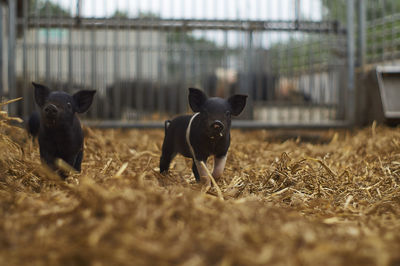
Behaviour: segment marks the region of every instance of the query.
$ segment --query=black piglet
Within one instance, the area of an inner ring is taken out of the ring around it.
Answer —
[[[193,164],[192,169],[197,182],[199,182],[201,177],[207,177],[206,169],[202,166],[201,162],[206,162],[208,157],[214,155],[214,169],[212,174],[214,178],[219,178],[222,174],[225,166],[227,153],[230,145],[230,139],[231,116],[238,116],[244,108],[246,103],[247,95],[234,95],[227,99],[216,97],[208,98],[204,92],[198,89],[193,88],[189,88],[189,102],[191,109],[196,113],[192,115],[177,116],[174,120],[165,122],[165,136],[162,148],[162,154],[160,160],[160,173],[167,172],[171,161],[178,153],[193,159]]]
[[[56,170],[55,161],[58,157],[63,160],[78,171],[81,172],[81,164],[83,157],[83,145],[84,137],[80,122],[76,113],[82,113],[88,110],[93,100],[96,90],[82,90],[72,95],[65,92],[59,91],[51,92],[49,88],[43,85],[39,84],[33,82],[35,101],[40,109],[39,113],[36,112],[31,115],[28,122],[28,130],[31,135],[38,137],[41,159],[52,168]],[[64,173],[61,173],[62,177],[65,177]]]

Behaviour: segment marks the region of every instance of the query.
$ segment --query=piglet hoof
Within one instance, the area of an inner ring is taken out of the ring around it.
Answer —
[[[216,175],[214,174],[212,175],[215,181],[218,182],[222,176],[222,174],[220,175]]]
[[[168,170],[163,170],[165,171],[160,171],[160,174],[163,176],[167,176],[168,174]]]
[[[200,182],[199,182],[202,188],[201,187],[201,191],[204,193],[206,193],[210,190],[211,186],[211,181],[209,177],[205,176],[201,176],[200,178]]]

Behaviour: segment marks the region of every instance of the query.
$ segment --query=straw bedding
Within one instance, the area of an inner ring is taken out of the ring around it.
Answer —
[[[213,186],[208,193],[203,193],[191,174],[191,161],[179,156],[173,161],[170,174],[163,176],[158,173],[158,164],[163,135],[162,130],[98,130],[86,128],[85,152],[82,174],[73,174],[64,182],[40,164],[37,142],[32,142],[23,129],[9,125],[11,120],[3,111],[0,121],[0,265],[215,265],[400,265],[400,130],[381,127],[374,127],[352,132],[324,132],[329,143],[313,144],[294,139],[285,141],[271,140],[271,131],[232,132],[233,138],[223,179],[217,180],[224,199],[217,198],[217,190]]]

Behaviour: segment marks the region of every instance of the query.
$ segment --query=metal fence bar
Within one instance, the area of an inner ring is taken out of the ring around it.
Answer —
[[[63,61],[62,54],[63,44],[62,46],[63,34],[63,30],[58,30],[58,34],[57,39],[58,37],[57,50],[57,59],[58,63],[57,68],[57,80],[62,80],[63,72],[63,67],[62,63]],[[58,89],[69,89],[68,86],[65,88],[65,85]],[[57,4],[59,4],[60,0],[57,0]]]
[[[74,62],[73,55],[72,36],[72,27],[70,26],[71,27],[67,27],[68,32],[67,43],[67,55],[68,59],[67,73],[68,79],[67,84],[68,90],[71,90],[73,85],[73,64]],[[72,14],[72,5],[71,3],[69,12]]]
[[[47,24],[43,26],[46,28],[45,34],[46,32],[45,48],[46,46],[45,55],[45,80],[47,84],[50,82],[50,71],[51,67],[50,54],[51,51],[50,46],[50,28],[49,23],[50,25],[50,18],[49,20],[50,15],[49,0],[46,0],[45,5],[45,11],[47,20]]]
[[[107,74],[108,56],[108,49],[107,45],[108,39],[108,29],[107,26],[104,30],[104,37],[102,41],[104,42],[105,46],[101,48],[100,49],[98,45],[97,47],[102,51],[103,51],[103,65],[102,67],[103,77],[101,82],[105,91],[105,97],[107,98],[111,96],[111,93],[107,91],[108,73]],[[102,118],[110,118],[110,113],[112,113],[112,108],[109,103],[109,102],[105,101],[103,104],[104,106],[101,119]],[[107,0],[103,0],[102,2],[104,6],[105,6],[108,1]]]
[[[113,38],[113,76],[116,86],[114,86],[113,91],[115,101],[114,104],[114,113],[117,117],[121,117],[122,112],[121,103],[122,98],[121,95],[122,88],[123,84],[119,84],[117,83],[119,78],[120,73],[119,72],[119,61],[120,63],[118,44],[118,31],[114,31]]]
[[[29,96],[28,90],[28,86],[29,86],[27,82],[28,78],[27,67],[27,51],[26,36],[27,28],[26,21],[28,10],[28,3],[26,2],[22,2],[23,15],[24,19],[23,30],[23,53],[22,57],[23,77],[23,86],[22,84],[23,93],[22,91],[23,97],[23,116],[26,117],[28,116],[30,110],[29,109],[29,102],[33,100],[34,99],[28,99],[28,94]]]
[[[136,68],[136,79],[137,83],[134,89],[135,93],[135,97],[137,113],[137,117],[140,119],[142,117],[143,113],[143,85],[142,87],[141,83],[143,80],[143,65],[144,61],[143,59],[145,58],[143,53],[144,51],[145,50],[141,48],[143,32],[140,24],[137,28],[136,33],[136,42],[135,40],[136,48],[136,60],[135,64]],[[138,1],[137,4],[138,15],[139,19],[142,14],[142,10],[140,5],[140,1]],[[134,25],[130,25],[130,28],[135,27],[136,24],[132,24]]]
[[[96,50],[97,52],[96,45],[96,31],[92,31],[90,37],[91,55],[91,72],[92,70],[91,77],[91,84],[92,88],[96,89],[98,87],[97,76],[97,68],[98,70],[97,61],[97,55]],[[95,100],[92,105],[91,112],[91,117],[94,118],[98,117],[98,101]],[[97,95],[94,97],[98,98]]]
[[[365,63],[366,58],[366,1],[364,0],[358,0],[358,66],[362,68],[363,68]]]
[[[35,38],[34,53],[34,80],[37,82],[39,82],[39,50],[40,42],[39,35],[39,31],[37,31],[36,30],[34,40]],[[35,2],[34,9],[34,15],[35,17],[39,17],[39,3],[37,2]]]
[[[354,98],[355,100],[354,89],[354,82],[355,48],[355,38],[354,33],[355,35],[354,26],[354,0],[348,0],[347,3],[347,66],[348,68],[347,79],[348,99],[347,104],[348,108],[347,113],[348,120],[352,123],[354,122],[355,109],[355,105]]]
[[[16,0],[9,0],[9,28],[8,51],[8,81],[9,97],[12,99],[17,97],[16,86],[16,67],[15,62],[16,32]],[[9,107],[9,111],[11,115],[16,115],[17,108],[15,104],[11,104]]]
[[[345,121],[337,121],[321,123],[288,123],[284,124],[276,123],[270,123],[254,121],[244,120],[233,120],[232,123],[232,128],[237,129],[320,129],[343,128],[347,128],[353,125]],[[141,122],[129,123],[124,121],[108,120],[104,120],[100,121],[84,121],[82,122],[85,126],[97,128],[111,128],[134,129],[164,129],[164,122],[160,121]]]
[[[395,4],[396,0],[391,0],[393,1],[390,1],[392,7],[390,11],[391,11],[391,22],[392,20],[391,27],[391,37],[390,35],[391,40],[390,44],[392,49],[391,54],[390,56],[392,61],[396,60],[395,59],[395,49],[392,48],[396,47],[395,45],[396,33],[395,29],[397,20],[395,20],[395,12],[396,14]]]
[[[107,26],[111,29],[117,28],[122,29],[128,28],[133,29],[150,29],[156,27],[162,30],[175,29],[179,30],[183,28],[190,31],[198,29],[201,30],[229,30],[246,31],[250,30],[257,31],[286,31],[290,32],[294,31],[307,32],[321,32],[325,33],[332,31],[338,34],[345,34],[347,30],[335,21],[310,21],[302,20],[300,23],[292,20],[231,20],[209,19],[159,19],[153,21],[149,19],[127,19],[123,18],[116,20],[110,20],[106,18],[81,18],[78,24],[74,18],[28,18],[28,27],[47,27],[51,28],[66,27],[79,27],[102,28]]]

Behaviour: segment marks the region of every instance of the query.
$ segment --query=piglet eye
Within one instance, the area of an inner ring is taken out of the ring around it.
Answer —
[[[70,110],[72,107],[71,103],[69,102],[68,101],[67,106]]]

